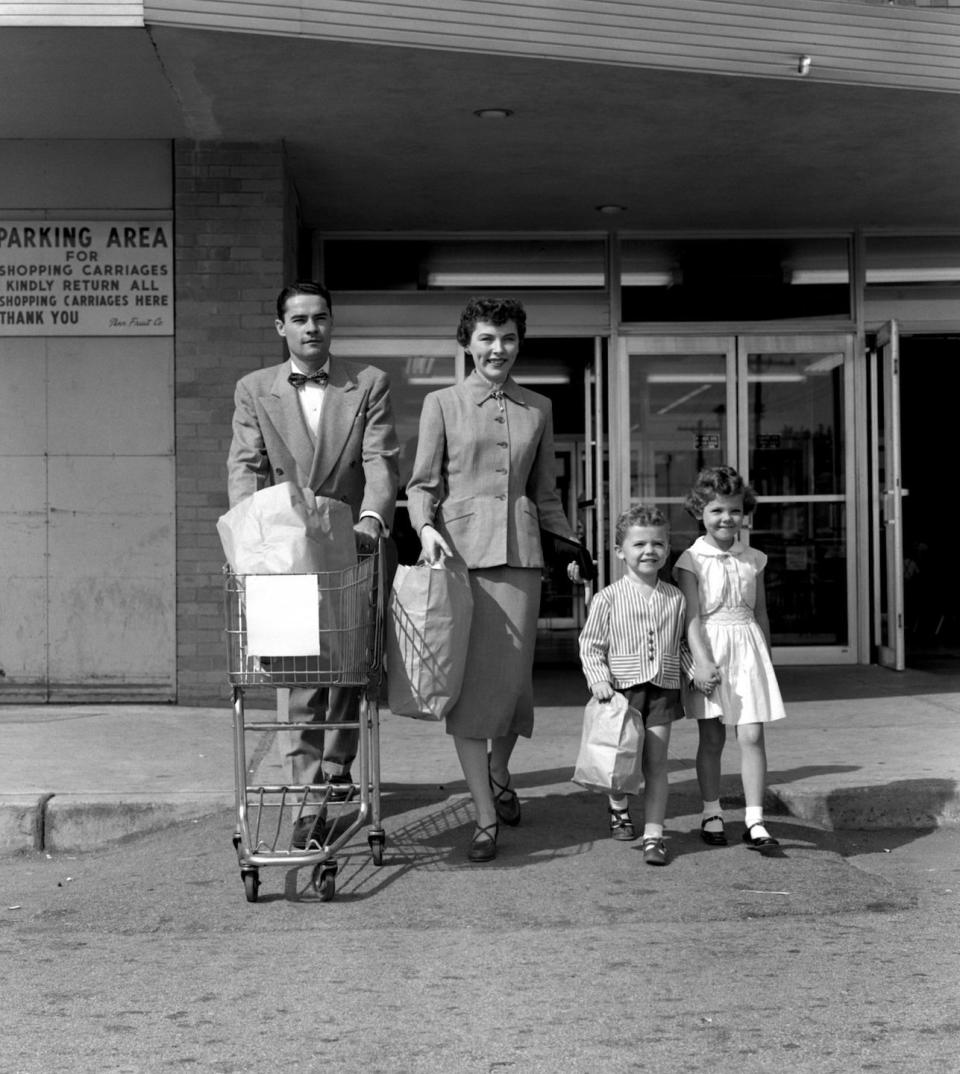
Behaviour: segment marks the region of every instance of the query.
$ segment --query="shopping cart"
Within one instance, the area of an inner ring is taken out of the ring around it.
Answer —
[[[268,866],[313,867],[311,882],[323,902],[334,898],[338,853],[366,823],[370,826],[367,837],[374,865],[382,865],[385,839],[380,810],[379,698],[383,661],[383,616],[385,604],[385,564],[382,540],[374,553],[359,557],[356,566],[341,571],[302,575],[242,575],[226,570],[225,609],[229,680],[232,686],[235,775],[236,829],[233,838],[247,901],[257,901],[260,869]],[[297,687],[336,686],[357,688],[361,695],[357,722],[324,723],[324,729],[357,729],[359,739],[354,784],[252,784],[258,764],[247,766],[247,733],[275,736],[289,730],[316,729],[317,724],[284,722],[280,719],[285,695],[278,695],[278,718],[267,722],[246,722],[244,693],[250,688],[287,689]],[[300,850],[291,844],[297,819],[319,810],[326,819],[325,830]],[[266,652],[284,642],[291,645],[295,655]]]

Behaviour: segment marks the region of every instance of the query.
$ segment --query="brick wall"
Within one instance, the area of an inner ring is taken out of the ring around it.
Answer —
[[[281,342],[273,326],[275,298],[291,259],[290,208],[282,144],[235,144],[182,141],[175,145],[176,303],[176,457],[178,701],[187,705],[229,698],[223,630],[222,551],[214,524],[227,507],[225,462],[230,441],[234,383],[247,371],[282,360]]]

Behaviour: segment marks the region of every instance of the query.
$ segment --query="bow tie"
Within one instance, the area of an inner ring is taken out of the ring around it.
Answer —
[[[320,370],[312,374],[308,375],[297,372],[292,372],[288,377],[288,382],[298,389],[302,387],[308,382],[313,382],[322,386],[326,384],[328,380],[328,374],[324,370]]]

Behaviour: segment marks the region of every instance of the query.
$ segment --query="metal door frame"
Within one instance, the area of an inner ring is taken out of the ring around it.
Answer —
[[[903,497],[908,493],[902,486],[899,331],[896,320],[882,325],[877,334],[876,351],[871,353],[870,414],[871,539],[873,632],[878,664],[900,672],[905,669],[905,632],[904,621],[905,601],[903,571]],[[881,436],[883,449],[883,480],[881,488]],[[882,435],[880,425],[881,385],[883,414]],[[881,531],[887,536],[881,545]]]

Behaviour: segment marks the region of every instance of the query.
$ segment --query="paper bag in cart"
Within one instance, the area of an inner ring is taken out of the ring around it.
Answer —
[[[616,795],[639,793],[642,786],[642,755],[644,732],[642,717],[635,709],[629,706],[623,693],[615,693],[610,701],[604,703],[592,697],[585,707],[581,743],[572,781],[589,789]]]
[[[241,579],[246,629],[246,650],[250,665],[274,681],[327,682],[337,679],[345,658],[345,645],[355,649],[352,634],[361,634],[356,622],[358,613],[358,568],[351,508],[340,501],[315,496],[311,490],[289,483],[268,487],[241,501],[218,520],[217,527],[228,564]]]
[[[325,497],[316,497],[311,490],[288,482],[265,488],[239,502],[218,520],[217,528],[228,564],[236,574],[285,574],[331,572],[348,569],[357,564],[352,512],[347,504]]]

